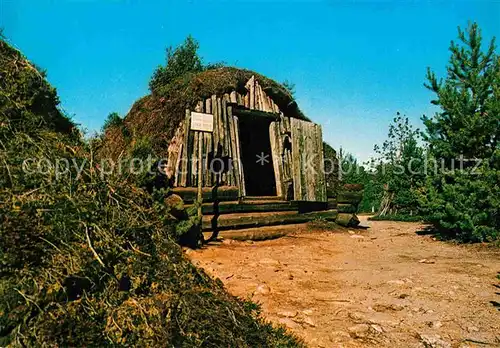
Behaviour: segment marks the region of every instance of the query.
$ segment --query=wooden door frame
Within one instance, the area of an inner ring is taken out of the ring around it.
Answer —
[[[280,122],[280,114],[256,110],[248,109],[235,104],[231,104],[232,108],[232,113],[238,121],[236,122],[237,126],[237,139],[238,157],[241,178],[239,179],[241,198],[246,197],[254,197],[247,195],[245,185],[245,172],[242,160],[242,152],[240,132],[240,124],[239,120],[242,118],[247,119],[252,119],[252,118],[269,120],[271,125],[275,122]],[[271,135],[268,132],[269,139],[271,146],[271,156],[273,159],[273,168],[275,180],[276,190],[275,196],[268,196],[271,197],[283,198],[281,186],[278,189],[278,185],[282,185],[282,179],[277,177],[277,168],[280,174],[281,172],[279,165],[275,163],[275,155],[273,152],[273,147]]]

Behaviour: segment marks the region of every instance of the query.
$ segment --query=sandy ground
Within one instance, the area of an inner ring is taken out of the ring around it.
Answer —
[[[221,279],[232,294],[245,298],[250,298],[262,305],[263,315],[274,323],[284,325],[313,347],[500,347],[500,286],[496,276],[500,269],[500,250],[482,245],[455,245],[434,240],[431,236],[416,235],[422,226],[415,223],[389,222],[365,222],[369,230],[348,230],[336,231],[322,230],[305,225],[292,227],[296,234],[278,239],[259,242],[244,242],[228,241],[187,253],[192,260],[212,275]]]

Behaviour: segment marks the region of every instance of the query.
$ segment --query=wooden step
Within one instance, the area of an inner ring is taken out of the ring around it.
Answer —
[[[277,238],[293,233],[301,233],[307,231],[307,226],[303,223],[299,224],[292,224],[273,226],[264,226],[256,228],[251,228],[234,230],[230,230],[220,231],[218,237],[223,239],[244,240],[255,240],[253,241],[262,240],[273,239]],[[204,237],[207,241],[211,236],[212,232],[204,232]]]
[[[217,201],[233,201],[238,200],[239,195],[239,191],[238,187],[234,186],[222,186],[217,189]],[[182,198],[185,203],[192,203],[196,201],[198,193],[198,189],[193,187],[179,187],[171,189],[173,193],[178,195]],[[202,190],[203,201],[207,202],[211,202],[215,199],[214,194],[215,196],[214,189],[209,187],[204,187]]]
[[[283,201],[283,197],[279,196],[246,196],[241,199],[244,201]]]
[[[241,203],[237,201],[229,201],[227,202],[219,202],[218,207],[218,213],[223,214],[253,212],[265,212],[288,211],[298,211],[298,206],[297,202],[289,201],[244,201]],[[214,203],[203,203],[202,208],[203,214],[209,214],[211,215],[215,213],[215,208]],[[193,205],[186,205],[187,209]]]
[[[217,221],[216,221],[218,230],[241,229],[255,227],[303,223],[321,218],[328,220],[335,220],[338,213],[337,210],[326,210],[307,213],[300,213],[293,211],[270,212],[252,213],[245,213],[225,214],[218,216]],[[212,230],[212,220],[215,215],[204,215],[203,218],[202,227],[203,231],[208,231]]]

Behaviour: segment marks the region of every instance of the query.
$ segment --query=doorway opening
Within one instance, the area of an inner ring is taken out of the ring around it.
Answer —
[[[243,166],[246,196],[276,196],[276,184],[272,156],[270,141],[269,128],[271,120],[267,118],[258,116],[252,117],[240,117],[239,122],[239,132],[241,152],[241,159]]]

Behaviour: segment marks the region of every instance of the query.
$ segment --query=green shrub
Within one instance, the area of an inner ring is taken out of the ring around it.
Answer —
[[[189,73],[194,73],[203,71],[204,69],[201,59],[198,54],[199,43],[191,36],[188,36],[182,45],[179,46],[174,49],[172,46],[168,47],[166,53],[166,62],[165,66],[158,66],[153,75],[149,83],[149,85],[151,92],[155,92],[159,88],[169,84],[177,78],[181,77]]]
[[[111,127],[119,127],[123,125],[123,120],[119,115],[118,113],[114,112],[113,112],[109,114],[104,122],[102,129],[102,131],[105,131]]]
[[[492,168],[489,163],[484,163],[474,174],[469,171],[444,174],[429,177],[426,187],[422,189],[420,198],[421,210],[425,216],[426,220],[432,223],[438,233],[448,238],[455,238],[464,242],[494,241],[500,238],[500,170]],[[500,160],[500,150],[497,155]]]

